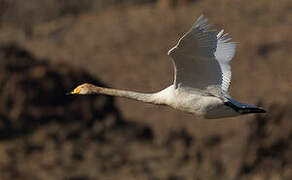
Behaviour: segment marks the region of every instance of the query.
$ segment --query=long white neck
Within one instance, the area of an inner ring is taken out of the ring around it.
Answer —
[[[124,90],[120,90],[100,87],[93,85],[92,86],[89,93],[92,94],[103,94],[113,96],[123,97],[131,99],[148,103],[159,104],[163,104],[159,98],[157,98],[156,93],[142,93],[130,91]]]

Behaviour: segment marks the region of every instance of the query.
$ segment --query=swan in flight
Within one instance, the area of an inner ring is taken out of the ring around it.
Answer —
[[[207,22],[208,20],[201,15],[186,34],[183,36],[173,48],[169,50],[168,54],[172,59],[174,67],[174,83],[167,88],[155,93],[143,93],[99,87],[91,84],[86,83],[78,86],[68,94],[104,94],[114,96],[124,97],[144,102],[162,105],[167,105],[175,109],[191,113],[208,119],[217,118],[230,117],[244,114],[255,113],[265,113],[265,110],[257,106],[241,103],[231,98],[228,92],[228,88],[231,80],[231,71],[230,62],[235,53],[236,43],[230,42],[231,38],[228,34],[224,34],[222,29],[218,34],[215,30],[209,30],[210,26]]]

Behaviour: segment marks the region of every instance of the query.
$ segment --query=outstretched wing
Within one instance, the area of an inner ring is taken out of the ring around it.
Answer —
[[[224,92],[227,92],[231,79],[231,74],[230,61],[233,57],[235,53],[236,45],[234,42],[229,42],[231,39],[228,34],[224,34],[222,29],[218,34],[213,30],[209,30],[210,26],[207,22],[207,19],[204,19],[203,15],[201,15],[194,24],[188,32],[179,40],[176,46],[171,49],[168,53],[172,58],[173,60],[175,72],[174,83],[175,87],[184,87],[200,89],[205,89],[211,86],[221,87]]]

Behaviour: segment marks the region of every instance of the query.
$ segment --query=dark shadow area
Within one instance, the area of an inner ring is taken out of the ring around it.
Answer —
[[[122,126],[125,124],[117,108],[116,108],[112,97],[100,96],[90,96],[78,97],[65,95],[66,91],[70,91],[75,86],[83,82],[88,82],[100,85],[104,85],[99,81],[94,79],[89,75],[84,72],[80,72],[72,70],[67,66],[62,64],[55,66],[49,65],[47,61],[43,60],[37,60],[30,54],[26,51],[14,45],[3,47],[0,48],[1,58],[0,64],[1,74],[1,94],[0,92],[1,103],[0,118],[1,116],[0,137],[1,140],[15,138],[32,132],[39,127],[47,124],[53,122],[66,126],[67,124],[76,123],[80,123],[79,131],[83,131],[91,127],[96,122],[102,123],[107,117],[111,116],[115,119],[112,123],[112,127]],[[72,132],[68,134],[68,138],[75,138],[77,132]]]

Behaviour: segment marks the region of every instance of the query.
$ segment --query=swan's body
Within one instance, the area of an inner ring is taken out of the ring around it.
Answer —
[[[207,20],[201,15],[191,28],[168,53],[172,58],[175,72],[174,83],[167,88],[156,93],[141,93],[130,91],[120,90],[98,87],[91,84],[83,84],[74,89],[70,94],[103,94],[124,97],[150,103],[170,106],[176,109],[195,114],[207,118],[215,118],[230,117],[250,113],[264,113],[264,110],[255,106],[246,104],[240,103],[232,99],[228,93],[228,89],[231,79],[231,73],[230,62],[235,53],[236,45],[234,42],[228,42],[232,39],[227,34],[223,34],[223,29],[217,35],[216,31],[209,30],[210,25],[207,24]]]

